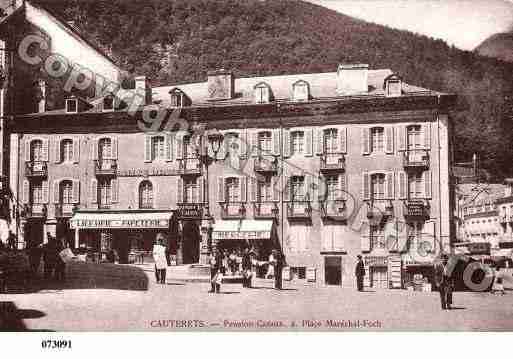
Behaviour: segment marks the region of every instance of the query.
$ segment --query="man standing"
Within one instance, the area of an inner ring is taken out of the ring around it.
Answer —
[[[281,290],[282,288],[282,274],[284,259],[282,253],[279,251],[275,251],[275,257],[274,255],[275,265],[275,274],[274,272],[275,278],[275,289]]]
[[[440,294],[441,306],[442,310],[450,310],[452,303],[453,280],[451,270],[448,265],[448,257],[445,253],[441,257],[441,261],[436,265],[435,272],[435,280]]]
[[[243,284],[243,287],[250,288],[251,286],[252,269],[251,256],[248,248],[245,248],[242,259]]]
[[[220,253],[217,249],[214,249],[213,253],[211,254],[210,261],[210,274],[211,290],[208,292],[212,293],[216,292],[217,287],[216,276],[220,270],[222,263],[222,257]]]
[[[358,291],[363,291],[363,281],[365,274],[365,267],[361,255],[356,256],[358,259],[355,270],[355,274],[357,283],[357,287]]]

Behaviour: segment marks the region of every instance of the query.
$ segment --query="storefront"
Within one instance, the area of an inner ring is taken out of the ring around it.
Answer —
[[[385,289],[389,287],[388,280],[388,260],[387,256],[365,256],[364,261],[365,267],[368,268],[367,279],[370,287],[374,288],[378,288]]]
[[[162,233],[169,242],[169,232],[172,215],[172,211],[149,211],[137,210],[115,211],[85,211],[76,211],[70,221],[70,226],[74,231],[74,246],[80,251],[84,251],[96,261],[103,261],[108,259],[108,254],[114,251],[120,263],[126,263],[140,261],[150,258],[153,244],[158,233]],[[167,242],[168,247],[171,247]]]

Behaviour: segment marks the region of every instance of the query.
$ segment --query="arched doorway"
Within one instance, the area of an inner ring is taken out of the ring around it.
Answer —
[[[182,252],[183,264],[190,264],[199,262],[201,236],[199,226],[195,221],[183,221],[182,240]]]

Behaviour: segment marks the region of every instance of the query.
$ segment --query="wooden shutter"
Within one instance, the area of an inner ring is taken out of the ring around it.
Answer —
[[[183,136],[185,136],[181,133],[177,132],[175,135],[175,151],[176,159],[183,159],[184,156],[183,151]]]
[[[152,137],[150,135],[146,134],[145,133],[144,142],[144,162],[150,162],[152,161],[151,150],[151,141]]]
[[[392,126],[388,126],[386,127],[385,128],[385,152],[388,154],[393,154],[394,150],[394,145],[393,147],[394,141],[394,129]]]
[[[24,148],[25,160],[27,162],[31,161],[30,146],[31,142],[30,139],[27,139],[24,144],[25,144]]]
[[[407,173],[404,171],[399,171],[398,174],[398,186],[399,198],[402,199],[407,199],[408,193],[408,183],[407,178],[408,180]]]
[[[173,151],[173,135],[170,133],[166,133],[165,136],[165,160],[168,162],[172,161]],[[149,145],[150,149],[146,149],[147,144],[145,142],[145,155],[148,150],[149,152],[149,157],[151,161],[151,140]],[[145,158],[145,162],[147,162],[146,157]]]
[[[241,202],[247,202],[247,177],[243,176],[241,176],[239,177],[240,187],[239,185],[240,192],[240,196]]]
[[[91,203],[97,203],[98,201],[98,183],[97,179],[92,178],[90,184],[90,199]]]
[[[225,181],[224,177],[218,177],[217,180],[217,191],[218,189],[217,198],[218,202],[225,202]]]
[[[285,185],[284,189],[283,190],[283,201],[290,201],[291,183],[290,184],[291,178],[291,177],[287,175],[287,176],[284,177]]]
[[[345,127],[341,127],[343,128],[339,128],[338,133],[339,131],[339,151],[343,153],[347,153],[347,128]]]
[[[323,153],[324,151],[324,133],[322,129],[316,129],[315,134],[316,134],[315,139],[315,144],[316,148],[315,149],[315,153],[319,155]]]
[[[432,197],[432,182],[431,171],[427,170],[429,171],[424,171],[422,175],[423,179],[424,187],[424,197],[428,199]]]
[[[395,197],[395,187],[394,172],[388,172],[384,175],[386,175],[386,198],[389,199],[394,199]]]
[[[72,203],[78,204],[80,201],[80,181],[75,179],[75,180],[72,181],[72,191],[73,189],[72,198]]]
[[[176,177],[177,184],[176,182],[177,198],[177,203],[183,203],[184,201],[184,185],[183,180],[181,176]]]
[[[45,180],[43,181],[42,182],[42,203],[48,203],[49,201],[49,181]]]
[[[112,144],[111,157],[113,159],[117,159],[118,157],[118,141],[117,137],[111,137],[111,146]]]
[[[119,180],[116,178],[112,179],[111,180],[111,202],[113,203],[117,203],[119,200]]]
[[[205,185],[205,180],[203,177],[199,177],[201,178],[198,178],[198,198],[200,203],[206,203],[205,194],[206,196]]]
[[[60,194],[59,187],[60,181],[56,180],[54,181],[53,182],[53,201],[56,205],[57,204],[60,202]]]
[[[339,190],[340,192],[338,196],[337,195],[338,199],[345,199],[349,196],[345,195],[347,194],[347,174],[345,173],[343,173],[339,175],[338,183],[339,185]]]
[[[290,132],[288,129],[284,129],[283,132],[283,139],[282,143],[283,151],[283,157],[290,157],[291,155],[291,149],[290,136]]]
[[[239,134],[239,141],[238,139],[239,147],[239,157],[242,158],[246,158],[248,150],[247,142],[247,130],[242,130]]]
[[[98,158],[98,138],[92,138],[91,146],[92,156],[93,160],[97,160]]]
[[[260,156],[259,155],[258,144],[258,133],[256,130],[252,130],[254,131],[251,131],[249,136],[250,136],[251,156],[256,157]],[[274,137],[273,140],[275,140]]]
[[[79,163],[80,157],[80,138],[74,138],[73,141],[73,162],[75,163]],[[60,151],[59,149],[59,153],[60,155]],[[60,143],[59,141],[58,144]],[[58,147],[60,147],[59,145]]]
[[[257,187],[257,179],[254,177],[250,177],[250,201],[253,202],[257,202],[257,192],[258,188]]]
[[[430,149],[431,147],[431,123],[427,122],[429,123],[424,124],[422,127],[423,134],[424,146],[425,149]]]
[[[42,140],[42,161],[49,161],[49,140],[50,139],[46,138]]]
[[[362,154],[366,155],[370,154],[370,129],[366,127],[365,127],[363,128],[362,129]]]
[[[304,196],[305,200],[313,200],[314,196],[313,189],[313,180],[311,175],[307,174],[305,174],[304,177]]]
[[[311,129],[306,129],[304,133],[305,133],[305,155],[306,157],[310,157],[313,156],[313,130]]]
[[[30,186],[29,181],[25,179],[24,181],[23,179],[23,203],[27,204],[30,200]]]
[[[278,156],[281,154],[280,147],[280,130],[278,129],[274,129],[272,132],[272,154],[276,156]]]
[[[364,252],[369,252],[371,248],[370,233],[370,228],[368,224],[369,223],[364,223],[361,233],[361,251]]]
[[[278,202],[279,200],[280,202],[280,192],[281,186],[279,181],[281,181],[281,177],[276,177],[278,178],[274,178],[274,180],[271,180],[273,192],[273,200]]]
[[[57,138],[56,137],[55,142],[52,147],[53,147],[51,153],[53,153],[55,163],[60,163],[61,161],[61,138]],[[74,152],[73,155],[75,154]]]
[[[397,140],[398,144],[397,144],[399,152],[400,151],[404,151],[406,150],[407,128],[408,127],[400,125],[402,126],[398,126],[396,130],[397,134]]]
[[[363,172],[362,177],[362,196],[363,200],[370,200],[371,194],[371,187],[370,174],[367,172]]]

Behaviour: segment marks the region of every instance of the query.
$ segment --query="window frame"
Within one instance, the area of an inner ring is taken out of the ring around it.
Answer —
[[[377,127],[371,127],[370,130],[370,152],[373,153],[385,153],[385,128],[380,126],[375,126]]]
[[[78,99],[76,98],[67,98],[69,99],[65,99],[65,112],[70,114],[77,113],[78,113]],[[70,108],[69,104],[73,102],[74,104],[74,110],[70,110]]]
[[[138,190],[139,200],[139,209],[153,209],[154,207],[154,187],[152,182],[148,180],[144,180],[140,182]]]
[[[290,132],[290,154],[291,156],[298,155],[304,155],[305,153],[305,131],[301,130],[294,130]]]
[[[153,135],[155,136],[151,136],[150,140],[151,152],[151,161],[162,161],[166,159],[166,141],[165,136],[161,135]]]

